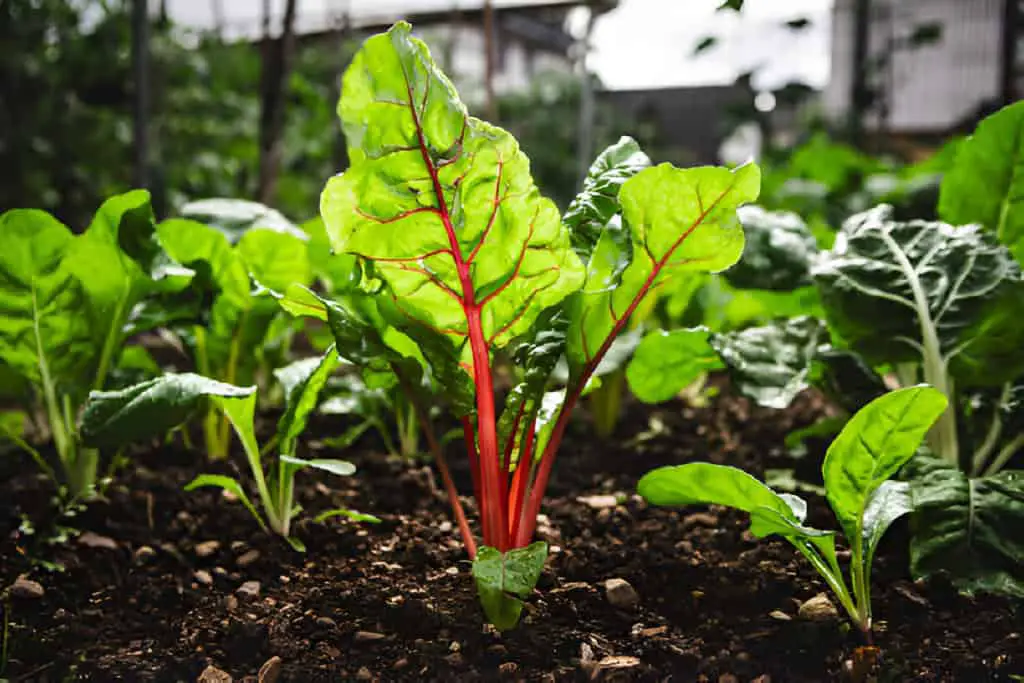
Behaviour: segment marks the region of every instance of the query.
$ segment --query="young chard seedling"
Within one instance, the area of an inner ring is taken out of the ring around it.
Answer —
[[[108,441],[136,441],[160,435],[183,423],[206,402],[225,415],[239,438],[258,492],[263,514],[259,513],[238,481],[225,475],[204,474],[197,477],[185,487],[187,491],[206,486],[219,487],[235,495],[264,529],[268,527],[286,540],[298,551],[304,551],[303,543],[291,534],[291,522],[301,509],[294,501],[294,479],[297,472],[308,467],[343,476],[353,475],[356,467],[347,461],[328,459],[301,459],[296,456],[298,440],[327,380],[340,361],[333,345],[322,357],[298,361],[274,372],[285,391],[285,411],[279,420],[274,445],[279,453],[275,469],[264,470],[254,428],[256,387],[238,387],[193,374],[171,374],[117,391],[92,393],[83,416],[83,432],[92,443],[102,444]],[[373,517],[346,510],[334,510],[320,515],[318,519],[343,514],[358,521],[380,521]]]
[[[597,158],[582,192],[564,218],[534,185],[526,157],[510,133],[468,115],[451,82],[433,62],[426,47],[404,21],[367,40],[344,75],[339,112],[348,147],[350,168],[327,182],[320,209],[336,258],[356,258],[358,290],[326,303],[291,291],[281,302],[287,309],[327,318],[342,356],[358,364],[388,363],[408,386],[410,374],[429,377],[462,424],[484,539],[479,551],[443,458],[437,458],[488,618],[499,629],[512,628],[541,572],[547,549],[543,542],[531,544],[548,477],[573,410],[614,341],[647,296],[681,273],[721,271],[736,262],[743,250],[743,234],[735,208],[756,198],[761,180],[758,167],[677,169],[667,164],[648,168],[635,142],[625,137]],[[496,402],[494,361],[504,353],[514,358],[515,376],[503,409]],[[568,378],[556,383],[554,369],[565,358]]]
[[[872,621],[869,576],[877,544],[891,523],[912,509],[908,483],[889,480],[914,455],[928,431],[945,409],[948,401],[940,391],[925,385],[896,390],[872,401],[853,416],[829,448],[823,466],[826,497],[837,518],[850,549],[849,585],[839,566],[835,546],[835,532],[815,529],[804,525],[807,503],[795,495],[777,493],[750,475],[736,468],[706,463],[695,463],[659,468],[642,477],[637,490],[650,503],[663,506],[718,504],[749,512],[751,533],[760,538],[777,534],[791,543],[807,558],[824,579],[850,617],[870,644]]]

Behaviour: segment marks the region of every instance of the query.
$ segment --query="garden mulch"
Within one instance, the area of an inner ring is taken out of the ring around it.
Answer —
[[[783,436],[821,413],[821,403],[806,395],[785,413],[761,410],[724,390],[702,409],[675,402],[652,409],[632,404],[613,438],[599,439],[583,417],[572,426],[556,466],[538,535],[553,546],[547,568],[517,630],[500,634],[484,626],[467,561],[431,468],[384,456],[371,439],[342,454],[320,447],[316,439],[340,431],[338,424],[319,417],[311,424],[309,448],[322,457],[348,457],[360,468],[355,478],[299,475],[297,498],[310,513],[342,505],[382,517],[378,526],[340,521],[299,523],[297,533],[309,548],[304,555],[260,531],[242,507],[210,488],[187,494],[181,487],[201,471],[235,472],[230,464],[202,467],[198,454],[173,445],[137,453],[100,500],[66,523],[86,533],[73,540],[46,545],[47,522],[30,535],[18,529],[21,514],[44,520],[50,488],[38,476],[0,471],[0,580],[5,587],[26,572],[44,591],[18,590],[9,603],[9,681],[224,681],[227,673],[237,681],[608,681],[815,682],[844,680],[863,641],[825,606],[813,620],[800,615],[800,606],[826,589],[815,573],[784,541],[751,538],[743,515],[718,508],[653,509],[634,495],[637,478],[656,466],[702,459],[741,466],[756,474],[793,464],[783,449]],[[882,656],[874,674],[877,681],[1011,681],[1024,674],[1024,610],[1003,598],[960,596],[941,580],[918,585],[907,576],[907,526],[898,523],[883,542],[875,572],[876,644]],[[811,524],[833,525],[825,502],[811,495]],[[814,448],[798,468],[813,475],[822,454]],[[66,565],[62,573],[44,570],[39,558]],[[464,491],[468,489],[468,471],[456,471]],[[452,464],[464,462],[452,445]]]

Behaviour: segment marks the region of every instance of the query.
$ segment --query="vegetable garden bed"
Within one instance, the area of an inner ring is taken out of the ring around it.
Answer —
[[[793,467],[782,441],[791,429],[812,423],[821,413],[820,399],[806,394],[784,413],[758,408],[726,389],[703,409],[675,401],[652,409],[633,403],[613,439],[599,440],[584,420],[573,424],[552,483],[539,536],[555,547],[520,628],[500,635],[484,625],[465,553],[446,513],[447,502],[431,469],[385,455],[370,436],[345,453],[360,469],[358,478],[299,479],[296,498],[313,512],[341,505],[378,514],[381,524],[303,523],[296,532],[310,550],[302,556],[276,537],[258,532],[241,504],[225,504],[219,492],[185,493],[182,487],[199,472],[196,454],[174,445],[138,454],[133,468],[72,523],[88,535],[47,552],[68,566],[65,573],[34,573],[45,592],[40,598],[12,598],[9,679],[62,681],[73,670],[83,680],[195,681],[210,664],[240,680],[279,656],[282,681],[624,680],[837,681],[863,641],[842,615],[825,613],[818,621],[799,616],[799,607],[826,589],[817,574],[782,540],[761,541],[750,537],[744,515],[721,508],[674,510],[647,507],[634,493],[637,479],[655,466],[701,460],[736,465],[760,476],[768,469]],[[962,597],[941,578],[918,586],[907,576],[907,531],[898,524],[885,539],[875,568],[876,644],[883,651],[878,681],[1007,681],[1024,672],[1024,615],[1006,599]],[[50,484],[38,476],[4,477],[1,499],[13,502],[4,515],[1,579],[6,586],[28,567],[42,540],[16,532],[18,513],[45,519]],[[308,443],[338,432],[339,422],[319,416],[310,426]],[[608,600],[607,580],[624,579],[635,589],[637,605],[631,608],[629,591]],[[811,494],[809,522],[827,524],[830,513],[823,499]],[[796,466],[813,477],[821,452],[813,452]],[[468,485],[468,470],[455,470],[459,484]]]

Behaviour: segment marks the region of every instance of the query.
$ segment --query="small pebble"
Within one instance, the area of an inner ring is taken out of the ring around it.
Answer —
[[[326,628],[332,628],[336,626],[336,622],[332,618],[325,616],[321,616],[316,619],[315,622],[318,626]]]
[[[233,679],[231,675],[224,671],[219,669],[213,665],[209,665],[202,671],[196,681],[196,683],[232,683]]]
[[[261,587],[260,582],[256,581],[245,581],[236,591],[237,595],[244,598],[255,598],[259,596]]]
[[[210,586],[213,582],[213,578],[210,572],[204,569],[200,569],[195,572],[193,576],[196,582],[204,586]]]
[[[254,563],[260,556],[260,552],[254,549],[246,552],[237,558],[236,562],[237,566],[244,568]]]
[[[11,586],[9,590],[11,596],[18,599],[33,600],[42,598],[45,594],[45,590],[41,584],[35,581],[19,576]]]
[[[207,541],[196,544],[194,548],[195,555],[200,558],[205,558],[211,556],[219,550],[221,543],[215,539],[210,541]]]
[[[277,683],[282,671],[283,665],[283,660],[278,656],[273,656],[264,663],[259,670],[257,677],[257,683]]]
[[[356,675],[356,679],[362,681],[369,681],[373,679],[373,675],[369,669],[364,666],[359,669]]]
[[[800,605],[798,612],[798,616],[802,619],[813,621],[826,621],[838,618],[838,612],[836,608],[825,593],[820,593]]]
[[[386,638],[385,634],[369,631],[357,631],[354,636],[354,641],[358,643],[366,643],[378,641]]]
[[[625,610],[632,610],[639,604],[639,597],[633,586],[623,579],[619,578],[610,578],[605,583],[605,587],[606,597],[609,603],[614,607]]]
[[[88,531],[81,534],[77,540],[78,543],[87,547],[99,549],[117,550],[117,543],[112,539],[108,537],[99,535],[90,531]]]

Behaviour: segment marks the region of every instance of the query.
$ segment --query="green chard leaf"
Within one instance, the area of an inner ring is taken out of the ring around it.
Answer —
[[[732,379],[741,391],[762,406],[779,409],[785,409],[798,394],[812,384],[819,347],[827,333],[820,320],[804,316],[760,327],[754,327],[731,333],[712,335],[708,341],[729,370]]]
[[[432,60],[424,43],[412,37],[409,24],[400,21],[386,33],[367,39],[344,75],[339,114],[349,147],[350,169],[329,181],[321,198],[321,213],[335,253],[356,255],[368,263],[391,305],[379,309],[388,322],[417,341],[439,377],[472,376],[473,356],[469,338],[471,333],[494,349],[529,331],[540,311],[561,301],[580,286],[584,274],[553,203],[541,197],[530,176],[528,160],[509,133],[468,115],[452,84]]]
[[[657,403],[670,400],[705,373],[725,367],[710,341],[711,334],[705,327],[682,329],[669,331],[657,330],[646,335],[637,348],[626,370],[626,376],[631,390],[636,397],[646,403]]]
[[[1024,102],[1016,102],[989,116],[980,123],[972,136],[959,145],[953,166],[942,179],[938,209],[942,219],[953,224],[977,223],[995,235],[998,241],[1010,249],[1019,262],[1024,262]]]
[[[113,447],[160,436],[187,421],[199,407],[204,399],[214,396],[233,398],[255,397],[256,387],[238,387],[191,373],[175,374],[170,373],[117,391],[91,391],[81,419],[80,430],[84,443],[97,447]]]
[[[255,228],[263,228],[275,232],[291,234],[301,240],[306,239],[306,234],[297,226],[278,211],[258,202],[229,198],[212,198],[188,202],[180,211],[183,218],[210,226],[223,233],[231,244],[236,244],[246,235]]]
[[[742,258],[722,274],[733,287],[744,289],[769,290],[778,292],[794,290],[811,284],[810,269],[812,258],[818,251],[817,242],[805,223],[797,214],[783,211],[768,211],[756,205],[739,207],[738,215],[744,229],[745,243]]]
[[[946,573],[959,589],[967,593],[988,592],[1024,598],[1024,541],[1020,532],[1024,525],[1024,473],[1013,469],[988,477],[971,478],[960,470],[934,458],[923,458],[910,482],[913,503],[911,551],[911,571],[916,578]]]
[[[501,631],[512,629],[517,625],[523,608],[523,600],[531,594],[538,581],[547,557],[548,547],[545,542],[536,542],[528,546],[503,552],[486,546],[480,548],[473,562],[472,572],[476,583],[480,599],[489,622]]]
[[[734,211],[740,204],[756,200],[761,175],[755,165],[746,165],[733,170],[710,167],[679,169],[663,164],[639,172],[623,184],[619,193],[622,221],[611,221],[601,233],[587,264],[586,280],[581,290],[569,301],[570,324],[566,349],[572,381],[589,374],[642,299],[676,275],[720,271],[739,260],[743,247],[743,231]],[[664,202],[663,197],[674,197],[672,202]]]
[[[862,541],[866,576],[870,576],[875,551],[882,537],[894,521],[912,511],[913,507],[910,486],[907,482],[887,480],[881,483],[869,496],[862,518]]]
[[[891,207],[883,205],[848,219],[831,251],[821,253],[812,270],[832,330],[871,364],[923,363],[943,366],[961,387],[999,385],[1024,373],[1024,326],[1019,324],[1018,313],[1024,306],[1024,279],[1021,270],[1005,248],[999,246],[975,226],[959,227],[922,221],[900,222],[890,221]],[[936,386],[941,379],[925,377]]]
[[[311,412],[315,409],[322,391],[328,380],[341,361],[333,345],[321,358],[312,358],[300,360],[274,371],[275,376],[285,389],[285,411],[278,423],[278,438],[282,453],[294,456],[296,440],[305,428]]]
[[[737,468],[707,463],[690,463],[682,465],[661,467],[646,474],[638,484],[638,493],[652,505],[675,507],[698,504],[711,504],[727,506],[747,513],[751,516],[751,533],[760,538],[774,534],[792,541],[809,540],[821,549],[830,548],[834,556],[833,533],[805,527],[806,503],[798,497],[788,494],[779,494],[752,476]]]
[[[864,527],[866,512],[873,495],[882,483],[894,476],[917,451],[927,432],[946,408],[948,401],[942,393],[930,386],[916,386],[893,391],[871,402],[852,417],[828,449],[822,469],[828,499],[848,539],[857,539],[870,533]],[[878,520],[889,516],[884,511],[872,518],[872,524],[879,526]]]
[[[595,160],[588,171],[582,189],[569,206],[562,218],[563,223],[570,229],[574,247],[581,258],[588,259],[606,225],[620,212],[618,195],[623,183],[640,171],[650,166],[652,162],[631,137],[623,136],[618,142],[605,149]]]

